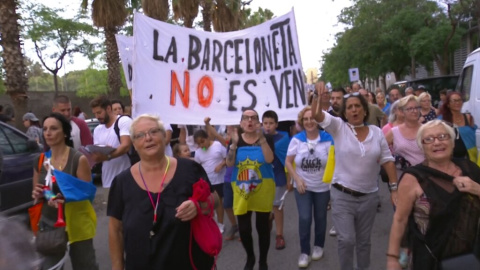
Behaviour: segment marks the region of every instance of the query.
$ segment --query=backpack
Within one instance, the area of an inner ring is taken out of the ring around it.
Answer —
[[[141,160],[137,152],[132,144],[127,154],[130,160],[131,165],[133,165]],[[120,115],[116,120],[114,126],[114,130],[120,143],[121,143],[120,136],[119,125],[118,123],[120,118],[124,116],[128,117],[130,116],[124,115]]]

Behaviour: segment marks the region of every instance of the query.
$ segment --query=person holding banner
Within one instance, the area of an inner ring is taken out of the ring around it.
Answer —
[[[336,229],[338,242],[338,254],[340,262],[340,269],[345,270],[354,268],[354,257],[357,257],[357,269],[368,269],[370,264],[371,234],[379,200],[378,191],[378,176],[381,165],[387,173],[391,189],[392,202],[396,202],[396,188],[397,181],[394,160],[382,131],[378,127],[364,124],[369,117],[368,103],[363,96],[358,93],[352,93],[344,96],[344,104],[340,113],[341,118],[332,116],[318,108],[322,95],[326,90],[323,81],[316,84],[317,93],[313,100],[312,107],[314,112],[313,117],[332,137],[335,143],[335,167],[332,182],[331,197],[333,222]]]
[[[229,167],[235,166],[232,173],[232,187],[234,194],[234,201],[233,205],[234,213],[237,216],[240,236],[242,243],[247,255],[247,260],[244,269],[247,270],[253,269],[256,261],[253,246],[251,218],[252,212],[256,212],[256,227],[259,238],[259,246],[260,256],[259,260],[260,270],[268,269],[267,261],[267,257],[270,244],[270,235],[269,220],[270,214],[273,208],[273,203],[275,195],[275,186],[273,169],[271,164],[274,159],[274,145],[273,138],[269,135],[264,136],[258,114],[255,110],[246,110],[242,113],[240,125],[243,132],[240,134],[233,132],[229,149],[226,162]]]
[[[60,175],[68,174],[76,178],[66,180],[71,181],[80,181],[91,182],[91,173],[87,158],[78,151],[73,148],[73,142],[71,136],[71,132],[72,128],[69,121],[62,115],[58,113],[52,113],[43,120],[43,134],[45,142],[51,151],[41,155],[47,163],[55,168],[55,172],[59,171],[59,175],[55,174],[57,181],[57,185],[53,183],[52,191],[58,190],[58,186],[62,189]],[[82,269],[98,269],[93,243],[93,239],[95,235],[96,221],[96,216],[91,203],[74,202],[74,207],[82,206],[82,208],[71,208],[68,204],[69,196],[62,192],[63,197],[68,200],[65,206],[65,216],[70,247],[69,253],[73,269],[75,270]],[[47,172],[49,171],[48,165],[39,166],[42,162],[39,157],[34,161],[33,184],[32,198],[37,201],[44,200],[44,187],[46,183]],[[57,199],[44,202],[41,211],[41,215],[39,225],[39,230],[52,230],[57,219],[57,204],[64,200]],[[60,261],[65,254],[52,254],[44,256],[43,264],[41,269],[49,269]]]
[[[330,199],[329,184],[325,183],[324,174],[329,154],[330,149],[333,145],[332,137],[324,131],[320,131],[317,123],[313,117],[311,107],[307,106],[299,112],[297,121],[304,131],[295,135],[290,142],[285,163],[294,180],[295,194],[299,218],[299,232],[301,252],[298,261],[299,268],[307,268],[311,259],[318,260],[323,257],[323,251],[325,240],[327,213],[327,206]],[[311,234],[312,212],[315,224],[314,233],[315,234],[313,251],[310,258],[311,250]],[[292,166],[295,161],[296,167]]]

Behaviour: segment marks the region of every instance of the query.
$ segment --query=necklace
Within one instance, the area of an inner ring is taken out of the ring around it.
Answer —
[[[59,166],[55,167],[59,169],[58,170],[62,171],[62,170],[66,164],[66,161],[65,163],[67,156],[68,158],[69,148],[70,147],[66,147],[66,149],[61,160],[59,162],[57,158],[53,159],[55,158],[52,157],[52,162],[56,164]],[[56,161],[54,162],[53,161],[54,159]],[[64,163],[65,165],[63,166],[62,166]]]
[[[168,156],[164,156],[167,158],[167,163],[158,193],[156,203],[153,202],[153,200],[152,196],[144,179],[141,169],[141,162],[139,162],[139,172],[144,185],[152,205],[154,209],[153,225],[155,225],[157,221],[157,212],[161,190],[164,184],[165,179],[169,168],[170,162],[170,160]],[[150,233],[152,237],[153,231],[150,232]]]

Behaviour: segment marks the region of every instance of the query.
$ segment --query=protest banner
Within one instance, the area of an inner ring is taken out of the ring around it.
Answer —
[[[254,108],[260,115],[267,110],[276,110],[280,120],[296,120],[298,112],[306,105],[304,78],[299,49],[293,10],[287,14],[254,27],[235,32],[217,33],[205,32],[173,25],[152,19],[139,13],[135,14],[134,27],[133,82],[133,116],[145,113],[155,113],[168,123],[187,124],[203,124],[204,117],[209,116],[214,124],[239,124],[242,111]]]
[[[132,81],[133,73],[132,67],[133,45],[133,37],[123,36],[125,35],[117,35],[119,34],[115,35],[118,49],[124,73],[127,86],[127,87],[130,91],[132,88]]]

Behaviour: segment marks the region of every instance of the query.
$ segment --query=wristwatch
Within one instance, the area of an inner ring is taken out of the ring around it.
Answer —
[[[107,156],[107,160],[110,161],[112,158],[111,154],[108,154]]]
[[[390,191],[396,191],[398,190],[398,186],[397,182],[392,182],[394,183],[388,183],[388,187]]]

